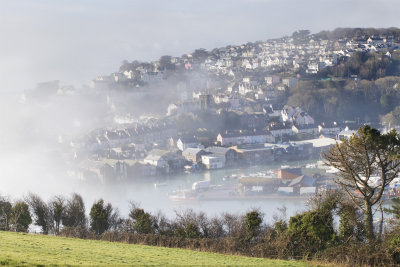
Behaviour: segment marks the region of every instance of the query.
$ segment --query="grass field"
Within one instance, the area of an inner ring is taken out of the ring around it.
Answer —
[[[101,266],[144,265],[172,266],[183,265],[228,265],[232,266],[247,265],[270,266],[310,266],[305,263],[297,261],[285,261],[224,255],[220,254],[200,252],[182,249],[176,249],[119,243],[47,236],[20,233],[4,232],[0,232],[0,265],[25,266],[68,266],[85,265]]]

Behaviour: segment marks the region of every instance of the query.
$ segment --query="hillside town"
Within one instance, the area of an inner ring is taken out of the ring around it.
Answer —
[[[384,51],[386,56],[391,57],[393,51],[399,50],[400,40],[392,35],[368,36],[359,37],[354,36],[335,39],[329,39],[320,34],[310,35],[308,31],[297,31],[291,36],[261,42],[249,43],[242,45],[217,48],[208,53],[205,49],[197,49],[191,54],[185,54],[180,57],[162,56],[159,61],[149,63],[131,62],[125,62],[121,67],[120,71],[106,76],[100,76],[92,82],[92,86],[98,88],[114,86],[137,88],[149,83],[159,83],[168,78],[171,71],[183,70],[190,71],[194,70],[207,72],[209,80],[195,82],[203,83],[203,87],[209,90],[221,89],[225,96],[215,95],[218,101],[226,102],[232,94],[246,95],[251,92],[256,99],[275,98],[279,95],[279,92],[296,85],[299,76],[295,73],[316,74],[325,68],[336,65],[357,52],[379,52]],[[225,88],[213,88],[212,84],[221,81],[225,83]],[[268,73],[277,73],[283,70],[283,75],[268,75]]]
[[[170,175],[182,172],[194,172],[238,166],[262,165],[267,163],[311,159],[318,160],[321,152],[333,145],[342,138],[349,138],[361,124],[360,122],[330,121],[317,121],[301,107],[287,105],[283,100],[287,91],[298,84],[299,80],[315,78],[322,69],[339,64],[356,52],[371,52],[384,51],[387,58],[400,47],[399,39],[392,36],[367,36],[360,38],[325,39],[320,35],[310,35],[308,31],[297,31],[290,37],[216,49],[208,52],[203,49],[178,57],[163,56],[159,61],[148,63],[124,62],[119,72],[96,78],[91,85],[92,89],[107,95],[107,101],[114,109],[114,120],[110,127],[101,128],[72,139],[70,143],[73,159],[77,164],[80,178],[104,183],[117,180],[131,180],[151,176]],[[160,87],[174,79],[175,94],[171,96],[173,102],[168,104],[164,115],[144,117],[134,121],[125,113],[117,113],[118,107],[108,97],[110,90],[134,91],[139,94],[148,93],[153,86]],[[177,74],[185,79],[175,79]]]
[[[307,31],[299,31],[282,38],[214,49],[210,51],[199,49],[180,57],[164,56],[154,62],[124,61],[118,72],[97,77],[89,86],[79,89],[69,86],[60,86],[58,81],[42,83],[35,90],[26,92],[21,98],[22,103],[41,105],[50,99],[62,102],[84,99],[83,105],[91,107],[91,114],[84,113],[71,122],[71,129],[86,129],[75,134],[61,134],[57,140],[67,151],[68,168],[80,179],[87,182],[108,184],[119,181],[147,181],[183,173],[193,173],[240,167],[258,166],[308,160],[317,161],[322,153],[344,138],[349,138],[361,126],[369,124],[383,132],[391,128],[397,128],[396,124],[385,125],[380,121],[368,120],[369,116],[359,117],[353,116],[351,121],[332,115],[328,106],[318,113],[306,101],[294,106],[287,98],[302,97],[292,94],[316,85],[308,82],[337,83],[352,90],[357,101],[359,92],[368,96],[363,87],[367,80],[366,76],[345,74],[335,75],[337,68],[353,60],[353,55],[375,55],[381,60],[389,60],[392,56],[398,58],[400,39],[398,32],[373,34],[347,34],[335,31],[329,34],[311,34]],[[396,91],[399,82],[394,78],[387,83],[379,82],[383,92]],[[390,95],[382,95],[380,101],[384,103],[383,98]]]

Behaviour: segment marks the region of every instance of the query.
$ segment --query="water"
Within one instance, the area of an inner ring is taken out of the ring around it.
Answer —
[[[190,188],[194,182],[202,180],[209,180],[212,185],[224,184],[222,177],[233,174],[242,175],[276,169],[281,165],[273,164],[274,165],[256,166],[248,168],[239,168],[223,169],[187,174],[186,173],[162,177],[153,178],[149,177],[147,181],[143,181],[139,183],[129,182],[121,182],[110,185],[91,185],[89,190],[87,185],[83,184],[78,190],[84,196],[86,201],[90,203],[101,197],[119,208],[122,215],[127,216],[129,208],[129,200],[139,204],[142,208],[153,213],[160,211],[169,217],[174,217],[176,211],[191,209],[195,211],[202,211],[211,216],[218,215],[224,212],[228,212],[236,214],[242,214],[254,208],[258,209],[264,214],[265,221],[272,222],[274,215],[280,215],[279,209],[286,206],[287,218],[306,209],[306,200],[302,199],[281,199],[277,200],[273,199],[251,200],[230,200],[181,202],[177,203],[169,200],[168,194],[175,190]],[[157,188],[154,187],[154,183],[163,183],[164,186]],[[289,165],[296,166],[305,162],[293,162]],[[85,193],[86,189],[92,192],[89,199]]]

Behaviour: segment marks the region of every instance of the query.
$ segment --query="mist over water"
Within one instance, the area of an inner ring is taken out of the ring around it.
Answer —
[[[107,121],[93,120],[96,110],[107,108],[105,97],[100,97],[104,103],[99,101],[96,105],[86,99],[66,98],[56,97],[51,101],[21,102],[21,94],[3,93],[1,101],[1,119],[3,126],[0,133],[2,149],[0,153],[0,195],[16,199],[24,198],[29,192],[37,194],[45,200],[57,195],[63,195],[68,197],[75,192],[81,194],[85,202],[87,213],[94,202],[101,198],[113,204],[120,212],[122,216],[128,216],[129,201],[137,202],[144,209],[153,213],[162,212],[169,217],[174,217],[176,211],[191,209],[195,211],[203,211],[210,215],[218,215],[224,212],[241,214],[253,208],[259,208],[265,215],[266,222],[272,220],[272,216],[279,213],[278,208],[286,207],[288,217],[304,209],[304,201],[283,200],[231,201],[203,201],[176,203],[169,200],[168,195],[175,190],[190,188],[194,182],[202,180],[210,180],[213,185],[223,184],[222,177],[233,174],[247,174],[262,171],[266,171],[280,166],[264,166],[245,169],[226,169],[187,174],[183,173],[175,175],[142,178],[139,182],[125,181],[103,184],[99,182],[89,182],[78,179],[73,165],[68,154],[68,144],[60,143],[58,139],[60,135],[64,136],[64,140],[69,140],[68,137],[85,132],[96,127],[106,126]],[[153,183],[165,183],[167,186],[156,189]],[[80,121],[79,126],[73,121]],[[135,110],[129,110],[134,114]],[[103,110],[102,114],[108,114]]]
[[[68,197],[75,191],[83,196],[88,211],[94,201],[102,198],[117,207],[123,216],[127,216],[130,200],[139,203],[141,207],[153,213],[160,211],[170,217],[174,217],[175,211],[190,209],[197,211],[203,211],[210,215],[216,215],[226,212],[241,214],[253,208],[259,208],[265,215],[265,220],[270,221],[273,215],[278,213],[278,208],[286,207],[288,217],[304,209],[304,201],[284,200],[230,201],[203,201],[176,203],[169,200],[168,196],[172,191],[180,189],[191,188],[193,182],[201,180],[210,180],[212,185],[223,184],[222,177],[233,174],[246,174],[268,170],[279,166],[265,166],[246,169],[226,169],[207,172],[173,175],[165,177],[152,177],[142,178],[140,182],[124,181],[107,184],[88,182],[77,179],[59,153],[59,144],[50,141],[46,144],[36,145],[19,145],[15,142],[7,144],[7,148],[0,153],[0,195],[8,196],[14,199],[22,198],[30,192],[35,193],[47,200],[56,195],[63,195]],[[155,188],[153,183],[165,183],[166,187]]]
[[[35,193],[47,200],[56,195],[63,195],[68,197],[75,191],[83,196],[88,211],[93,202],[101,198],[109,202],[120,210],[121,215],[127,216],[130,200],[139,203],[144,209],[154,213],[161,211],[169,217],[174,217],[175,211],[190,209],[197,211],[203,211],[210,215],[216,215],[226,212],[241,214],[252,208],[258,208],[265,213],[266,221],[271,220],[272,216],[278,213],[277,209],[285,205],[289,216],[305,208],[303,202],[290,200],[282,201],[267,200],[249,201],[207,201],[176,203],[170,201],[168,196],[172,191],[191,187],[193,182],[201,180],[210,180],[212,184],[223,184],[222,177],[233,174],[246,174],[278,167],[274,166],[255,167],[247,169],[225,169],[198,173],[173,175],[165,177],[151,177],[143,178],[138,182],[126,181],[104,184],[97,182],[91,183],[77,179],[76,174],[68,163],[66,144],[61,144],[57,142],[58,133],[62,131],[64,135],[75,134],[83,129],[74,129],[72,121],[79,115],[71,112],[70,116],[66,116],[67,111],[60,108],[59,113],[57,104],[36,105],[20,104],[19,99],[20,95],[8,95],[3,97],[2,113],[3,129],[1,133],[2,148],[0,155],[0,195],[8,196],[12,199],[24,198],[29,192]],[[166,183],[165,187],[155,189],[154,183]],[[12,117],[8,112],[12,106]],[[81,121],[85,120],[80,116]],[[63,107],[68,109],[68,105]]]

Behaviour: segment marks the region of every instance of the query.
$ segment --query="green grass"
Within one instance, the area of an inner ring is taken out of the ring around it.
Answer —
[[[3,232],[0,231],[0,265],[25,266],[62,266],[91,265],[95,266],[148,265],[158,266],[197,265],[240,266],[247,265],[270,266],[307,266],[306,263],[298,261],[286,261],[225,255],[214,253],[199,252],[189,250],[118,243],[104,241],[86,240],[39,235],[21,233]]]

